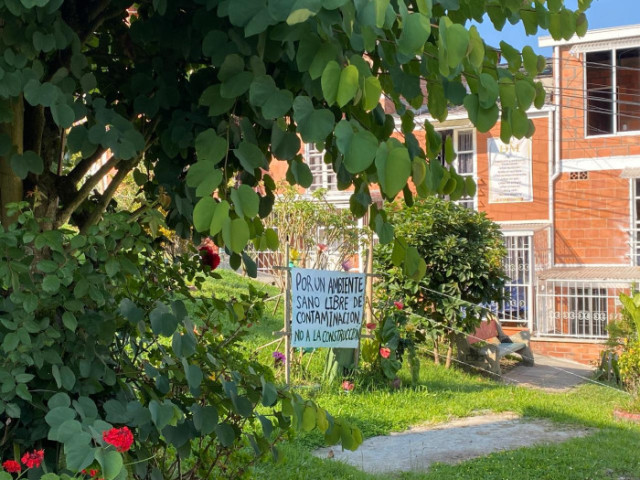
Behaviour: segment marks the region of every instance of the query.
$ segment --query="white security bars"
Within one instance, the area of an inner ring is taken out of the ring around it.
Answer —
[[[528,235],[511,235],[504,237],[505,245],[507,249],[507,255],[504,259],[503,264],[505,271],[509,278],[505,286],[505,293],[508,298],[500,305],[497,314],[500,321],[522,324],[528,324],[532,309],[532,237]]]
[[[618,280],[614,281],[590,280],[558,280],[548,279],[538,281],[537,298],[537,312],[534,330],[535,336],[598,339],[607,338],[607,324],[620,319],[621,304],[619,300],[620,293],[630,294],[631,288],[631,283]]]

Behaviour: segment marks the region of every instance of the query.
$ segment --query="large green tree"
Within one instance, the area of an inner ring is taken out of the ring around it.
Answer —
[[[232,253],[232,265],[241,265],[243,248],[251,238],[266,247],[269,240],[261,221],[273,207],[275,185],[268,169],[273,162],[288,162],[287,180],[307,187],[313,178],[300,153],[301,141],[318,144],[326,150],[325,160],[336,170],[340,189],[352,188],[351,209],[359,217],[371,209],[371,223],[384,243],[395,237],[384,213],[371,206],[370,185],[379,184],[386,200],[403,192],[410,202],[409,181],[415,184],[419,195],[442,193],[457,197],[476,188],[446,166],[430,161],[441,151],[440,138],[429,123],[416,126],[426,130],[426,150],[416,138],[412,109],[427,103],[431,116],[444,121],[449,105],[464,105],[479,131],[488,131],[500,118],[503,138],[530,136],[534,129],[525,112],[533,104],[542,105],[545,90],[533,80],[545,64],[529,47],[520,52],[502,41],[498,49],[485,44],[470,21],[490,21],[499,31],[506,22],[522,22],[528,34],[547,28],[555,39],[585,33],[587,0],[579,0],[579,11],[566,10],[562,0],[144,0],[132,4],[130,0],[1,0],[0,5],[0,123],[0,189],[3,225],[9,222],[5,205],[25,198],[33,202],[37,217],[50,219],[52,229],[71,221],[84,230],[96,222],[129,172],[151,198],[159,198],[168,209],[167,222],[181,234],[208,234]],[[383,95],[392,101],[402,120],[402,141],[392,137],[395,122],[379,103]],[[415,249],[407,249],[406,274],[419,275],[425,267]],[[91,195],[97,183],[111,171],[115,171],[109,187],[101,195]]]

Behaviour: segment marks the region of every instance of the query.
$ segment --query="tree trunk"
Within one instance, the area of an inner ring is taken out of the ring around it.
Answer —
[[[445,364],[445,368],[448,369],[451,367],[453,348],[452,342],[449,339],[448,344],[446,358]]]
[[[17,219],[9,216],[6,209],[8,204],[23,201],[23,182],[13,171],[11,167],[10,154],[4,157],[0,157],[0,221],[5,227]],[[14,148],[18,154],[23,154],[23,148],[24,114],[24,109],[22,97],[12,103],[12,122],[0,125],[0,131],[9,135]]]
[[[434,362],[436,365],[440,365],[439,343],[439,341],[438,337],[434,337],[434,349],[433,353],[434,357]]]

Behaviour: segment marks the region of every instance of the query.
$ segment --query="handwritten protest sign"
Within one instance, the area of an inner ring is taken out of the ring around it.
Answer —
[[[328,347],[357,348],[360,332],[364,307],[365,289],[365,275],[349,273],[293,268],[291,272],[292,304],[292,347]]]

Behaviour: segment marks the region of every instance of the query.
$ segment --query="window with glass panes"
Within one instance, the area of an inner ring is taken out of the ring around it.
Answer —
[[[609,135],[623,132],[640,130],[640,103],[637,99],[637,92],[640,87],[640,47],[633,48],[621,48],[613,50],[589,52],[585,54],[585,82],[586,132],[586,136]]]
[[[324,161],[324,151],[320,151],[312,144],[307,144],[305,148],[305,155],[307,164],[309,167],[313,177],[312,183],[308,190],[312,192],[321,188],[331,190],[337,188],[337,179],[331,165],[327,165]]]
[[[459,130],[454,137],[457,157],[454,163],[457,173],[462,176],[474,178],[474,134],[473,130]],[[465,196],[456,202],[466,208],[475,209],[475,201],[474,197]]]

